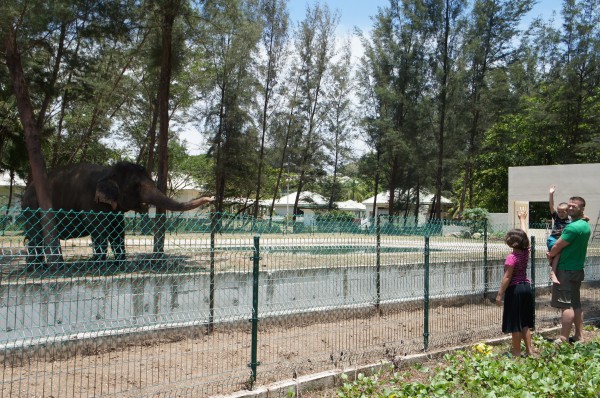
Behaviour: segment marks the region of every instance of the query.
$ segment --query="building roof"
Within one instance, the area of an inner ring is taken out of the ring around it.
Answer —
[[[325,206],[328,202],[322,195],[308,191],[304,191],[300,193],[298,205],[300,207],[308,208],[321,207]],[[296,191],[280,198],[275,201],[275,205],[283,206],[290,205],[294,205],[296,198]]]
[[[363,204],[352,200],[347,200],[349,201],[337,202],[335,203],[336,205],[339,210],[356,211],[365,211],[367,207]]]
[[[420,204],[423,205],[432,204],[435,195],[425,190],[420,190]],[[390,190],[377,194],[377,204],[386,204],[389,200],[389,191]],[[373,196],[361,202],[368,206],[372,206],[375,197]],[[452,204],[452,201],[442,196],[441,201],[442,204]],[[396,196],[397,198],[400,192],[396,191]],[[412,195],[412,189],[411,192]]]
[[[320,194],[307,191],[303,191],[300,195],[298,206],[300,208],[322,208],[328,205],[328,200]],[[339,210],[346,211],[365,211],[367,207],[363,204],[355,201],[349,200],[347,201],[335,202],[335,204]],[[296,193],[294,192],[280,198],[275,201],[275,206],[293,206],[296,198]],[[265,205],[270,206],[271,202],[270,200],[264,202]]]

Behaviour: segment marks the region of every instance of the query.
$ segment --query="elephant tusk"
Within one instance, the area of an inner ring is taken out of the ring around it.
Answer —
[[[103,200],[103,199],[99,193],[96,193],[94,199],[96,203],[103,203],[110,204],[111,207],[114,212],[116,210],[118,205],[117,201],[113,200]]]

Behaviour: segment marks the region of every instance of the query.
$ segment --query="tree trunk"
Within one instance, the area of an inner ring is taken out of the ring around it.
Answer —
[[[418,225],[418,219],[420,207],[420,190],[421,192],[420,178],[417,178],[416,192],[415,207],[414,215],[415,219],[415,225]]]
[[[376,158],[376,168],[375,172],[374,191],[373,212],[373,218],[374,222],[376,222],[377,212],[377,199],[379,186],[379,182],[380,172],[379,173],[380,165],[380,159],[381,153],[379,149],[377,149]]]
[[[25,79],[20,55],[16,46],[16,38],[13,31],[9,30],[5,34],[3,41],[4,45],[6,61],[9,71],[17,104],[20,119],[24,129],[25,141],[29,158],[31,171],[40,208],[46,210],[52,208],[51,198],[49,192],[49,188],[44,158],[41,147],[41,134],[39,125],[37,124]]]
[[[278,174],[276,185],[274,190],[272,203],[269,212],[269,217],[271,221],[272,216],[277,193],[278,193],[282,174],[284,165],[286,158],[288,145],[291,132],[292,125],[294,118],[295,108],[294,103],[296,102],[297,94],[299,87],[299,79],[297,79],[291,103],[290,111],[288,117],[288,122],[287,122],[285,139],[283,147],[282,152],[280,167]],[[285,193],[289,195],[289,192]],[[289,178],[289,174],[287,177]],[[286,217],[288,216],[286,213]]]
[[[3,44],[6,61],[12,83],[20,119],[23,126],[31,173],[39,208],[43,210],[42,222],[44,226],[43,235],[43,241],[46,252],[46,259],[48,263],[62,262],[59,243],[54,226],[53,214],[47,210],[53,209],[44,158],[41,146],[41,129],[36,121],[25,78],[20,54],[18,50],[15,32],[10,29],[4,33]]]
[[[166,2],[163,10],[162,37],[162,47],[161,64],[158,97],[159,121],[158,154],[158,158],[157,187],[161,192],[166,194],[167,190],[168,163],[169,110],[170,84],[172,66],[172,33],[175,17],[177,10],[177,0]],[[154,241],[154,253],[164,253],[164,244],[166,228],[166,209],[162,208],[156,208],[156,221]]]
[[[261,140],[258,163],[256,194],[254,206],[254,211],[253,211],[255,219],[258,218],[260,194],[261,193],[262,177],[262,173],[264,161],[264,152],[266,132],[268,124],[267,123],[269,103],[271,92],[271,84],[272,68],[273,68],[271,55],[269,53],[269,59],[267,69],[267,73],[264,96],[265,95],[262,112],[261,135]]]
[[[149,128],[147,132],[147,146],[148,154],[146,166],[148,172],[152,173],[154,170],[155,156],[156,134],[156,127],[158,123],[159,108],[158,103],[158,97],[153,101],[152,118],[151,123]],[[141,161],[143,154],[141,149],[138,157],[138,161]]]
[[[15,173],[12,169],[9,172],[10,178],[9,187],[8,201],[7,203],[6,214],[7,216],[12,205],[13,192],[14,188]]]
[[[54,95],[55,88],[61,66],[61,62],[64,51],[64,46],[67,30],[67,26],[65,22],[62,22],[60,29],[60,33],[57,50],[50,80],[49,80],[47,89],[38,114],[37,123],[39,128],[41,129],[44,123],[46,113],[49,106]]]
[[[441,89],[439,98],[440,116],[438,135],[438,151],[437,168],[435,184],[435,192],[433,209],[432,214],[434,219],[441,219],[441,205],[442,187],[443,167],[444,145],[445,122],[447,95],[447,84],[449,69],[449,62],[448,45],[450,29],[450,5],[448,0],[445,0],[444,28],[444,37],[442,53],[442,69],[443,67],[442,76]]]

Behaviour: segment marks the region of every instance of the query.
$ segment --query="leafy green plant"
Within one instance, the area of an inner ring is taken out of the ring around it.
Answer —
[[[586,398],[600,396],[600,338],[584,344],[566,344],[556,345],[536,335],[534,342],[539,357],[513,358],[504,354],[506,347],[493,347],[480,343],[476,345],[470,350],[458,351],[446,355],[436,371],[432,372],[426,367],[413,368],[413,373],[379,373],[370,377],[359,375],[356,380],[350,381],[346,376],[344,384],[338,391],[338,397],[344,398],[365,397],[392,397],[396,398],[413,397],[555,397],[568,396]],[[416,372],[425,377],[424,381],[411,381]]]
[[[476,233],[484,234],[485,227],[488,221],[489,215],[486,209],[480,208],[465,209],[462,215],[465,222],[469,227],[469,231],[471,236]]]
[[[471,208],[469,209],[465,209],[463,212],[462,216],[464,220],[479,221],[487,221],[489,217],[489,214],[486,209],[480,208]]]
[[[322,222],[351,222],[354,220],[355,216],[353,213],[345,211],[336,210],[332,210],[324,213],[320,213],[316,215],[316,220]]]

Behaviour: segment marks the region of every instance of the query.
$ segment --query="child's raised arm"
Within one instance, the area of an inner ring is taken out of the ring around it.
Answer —
[[[554,198],[554,193],[556,189],[556,187],[555,185],[551,185],[549,189],[549,206],[550,212],[552,215],[555,211]]]
[[[518,212],[517,214],[520,221],[520,229],[526,232],[528,231],[528,228],[526,220],[527,220],[527,212],[523,209],[521,208]]]

